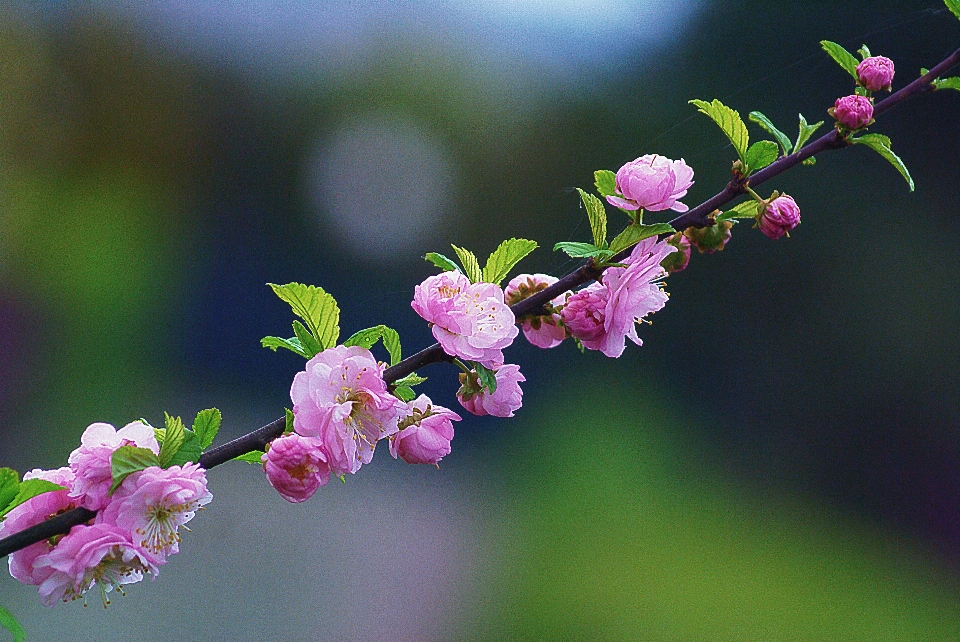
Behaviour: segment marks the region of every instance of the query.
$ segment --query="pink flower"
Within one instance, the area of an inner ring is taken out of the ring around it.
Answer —
[[[475,373],[467,374],[461,373],[460,378],[462,385],[457,394],[458,399],[463,407],[471,413],[479,416],[490,415],[501,417],[512,417],[522,404],[522,391],[519,386],[519,382],[526,380],[519,370],[519,366],[512,364],[507,364],[500,367],[495,374],[497,384],[496,389],[492,395],[487,389],[482,387]]]
[[[762,208],[758,222],[760,230],[771,239],[777,239],[800,224],[800,210],[793,198],[785,194],[774,198]]]
[[[870,99],[864,96],[854,95],[849,95],[836,100],[834,107],[827,111],[836,119],[839,125],[850,130],[858,130],[873,123],[873,105]]]
[[[543,315],[529,315],[520,319],[525,337],[532,344],[538,347],[547,349],[559,345],[567,336],[566,331],[560,324],[560,315],[555,312]],[[511,306],[557,282],[558,278],[544,274],[521,274],[510,281],[505,289],[505,302]],[[562,293],[551,301],[551,305],[558,308],[564,304],[566,293]]]
[[[378,364],[369,350],[356,346],[339,346],[322,351],[306,363],[306,369],[295,376],[291,389],[295,431],[302,436],[319,438],[331,472],[337,475],[356,472],[362,464],[371,462],[377,441],[396,432],[399,413],[405,408],[404,404],[388,392],[383,377],[384,364]]]
[[[873,56],[865,59],[857,66],[856,70],[859,82],[863,87],[870,91],[877,91],[885,89],[890,90],[895,71],[894,64],[892,60],[883,56]]]
[[[667,242],[679,251],[667,255],[661,263],[661,265],[667,272],[671,274],[682,271],[688,266],[690,260],[692,248],[690,240],[683,231],[668,237]]]
[[[138,421],[128,424],[117,432],[111,424],[101,423],[91,424],[84,432],[81,438],[81,446],[70,454],[68,461],[75,476],[70,496],[81,499],[82,505],[91,510],[99,510],[106,504],[108,491],[112,483],[111,460],[112,453],[122,445],[132,445],[148,449],[158,455],[159,451],[153,428]]]
[[[212,494],[208,491],[205,470],[195,463],[189,463],[183,466],[174,466],[164,469],[152,466],[128,476],[110,499],[106,507],[98,516],[96,523],[112,524],[122,530],[134,545],[142,549],[153,563],[160,565],[166,562],[166,557],[179,551],[179,527],[192,519],[198,509],[212,500]]]
[[[66,601],[79,598],[95,584],[99,585],[104,605],[108,603],[106,593],[123,585],[140,581],[145,573],[156,575],[158,570],[142,551],[131,543],[121,529],[111,524],[97,524],[90,526],[75,526],[49,553],[38,558],[34,566],[48,576],[39,586],[41,601],[47,606],[52,606],[58,601]]]
[[[444,407],[432,405],[430,399],[422,394],[416,399],[408,403],[406,415],[400,422],[400,431],[390,438],[390,451],[394,458],[399,458],[410,464],[437,464],[443,457],[451,452],[451,441],[455,435],[452,421],[461,421],[461,416]]]
[[[502,349],[508,347],[519,332],[514,315],[504,301],[503,291],[494,283],[470,283],[466,277],[458,272],[449,271],[429,277],[416,287],[412,308],[423,318],[432,324],[432,333],[447,354],[478,362],[489,366],[503,361]]]
[[[648,154],[624,165],[617,171],[615,184],[617,195],[605,197],[610,204],[626,210],[636,210],[642,208],[652,211],[671,209],[678,212],[686,212],[689,208],[684,204],[676,202],[685,195],[693,182],[693,170],[682,159],[675,161],[662,156]]]
[[[0,538],[9,536],[42,522],[49,518],[78,506],[78,501],[69,497],[69,489],[74,477],[73,472],[70,468],[65,467],[47,471],[36,469],[23,475],[23,479],[43,479],[65,487],[66,489],[44,493],[30,499],[11,510],[0,524]],[[35,560],[53,550],[53,545],[47,539],[11,553],[8,559],[10,574],[24,584],[39,585],[53,572],[48,568],[36,569]]]
[[[668,297],[657,281],[667,275],[660,262],[669,254],[678,251],[676,247],[652,237],[637,244],[628,258],[622,262],[628,266],[608,268],[603,275],[602,284],[593,284],[569,298],[562,314],[564,322],[573,337],[579,338],[585,348],[602,351],[607,357],[619,357],[624,350],[626,337],[638,345],[643,345],[636,333],[636,321],[662,308]]]
[[[269,444],[266,452],[261,458],[268,482],[289,502],[298,503],[308,499],[322,486],[326,485],[330,478],[330,468],[327,463],[320,439],[312,437],[304,437],[296,433],[290,433],[277,438]]]

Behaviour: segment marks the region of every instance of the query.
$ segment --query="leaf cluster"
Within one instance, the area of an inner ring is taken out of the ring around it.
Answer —
[[[489,256],[482,270],[477,257],[469,250],[452,245],[462,265],[462,269],[452,260],[441,254],[433,252],[426,254],[424,259],[445,271],[460,271],[473,283],[483,282],[492,283],[499,285],[502,281],[517,264],[539,245],[534,241],[523,239],[512,238],[502,242]]]
[[[278,297],[289,304],[295,315],[305,322],[293,321],[294,337],[289,339],[270,336],[261,339],[262,346],[274,350],[283,347],[309,359],[323,350],[335,346],[339,337],[339,308],[334,298],[320,287],[292,282],[284,285],[268,284]]]

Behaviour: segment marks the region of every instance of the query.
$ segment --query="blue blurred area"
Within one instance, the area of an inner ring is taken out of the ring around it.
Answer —
[[[727,181],[732,149],[686,100],[717,97],[744,113],[758,108],[790,134],[798,111],[815,122],[850,81],[817,47],[822,38],[892,57],[899,86],[958,47],[960,24],[937,3],[668,3],[660,2],[202,3],[11,3],[0,9],[0,455],[0,463],[20,470],[61,465],[88,423],[191,414],[214,404],[224,410],[226,439],[280,416],[301,359],[260,348],[261,336],[289,334],[290,313],[264,284],[297,281],[321,285],[340,302],[342,337],[381,321],[400,330],[407,355],[433,341],[409,305],[414,285],[434,270],[419,257],[457,243],[484,255],[509,235],[541,243],[523,269],[561,274],[576,265],[548,248],[590,234],[573,188],[590,186],[593,172],[651,152],[684,159],[698,172],[687,203],[707,199]],[[316,602],[298,600],[298,607],[349,619],[351,600],[361,601],[383,620],[417,593],[426,601],[398,627],[319,620],[255,622],[237,615],[258,601],[280,609],[287,584],[217,598],[218,617],[231,619],[231,640],[290,637],[427,639],[451,636],[624,639],[924,639],[935,623],[956,634],[954,574],[960,565],[960,329],[959,262],[960,94],[940,91],[886,113],[875,130],[890,136],[918,184],[912,195],[893,169],[863,148],[832,153],[767,185],[796,197],[805,221],[789,238],[772,242],[741,224],[723,253],[693,257],[690,269],[669,279],[670,301],[617,363],[564,346],[548,352],[517,344],[507,356],[523,368],[527,403],[516,421],[466,418],[440,471],[395,466],[384,452],[344,488],[326,488],[305,513],[278,504],[252,468],[210,472],[216,503],[197,523],[194,547],[114,608],[75,620],[75,605],[35,611],[33,590],[3,581],[0,602],[29,614],[33,630],[75,630],[175,607],[183,584],[199,598],[211,587],[312,570]],[[314,532],[316,519],[355,574],[314,549],[302,568],[288,565],[279,543]],[[454,408],[455,371],[432,365],[423,391]],[[381,538],[362,556],[348,546],[371,531]],[[903,630],[882,626],[896,603]],[[382,565],[396,535],[402,559]],[[418,558],[418,538],[428,538],[429,564]],[[254,544],[262,527],[277,546]]]

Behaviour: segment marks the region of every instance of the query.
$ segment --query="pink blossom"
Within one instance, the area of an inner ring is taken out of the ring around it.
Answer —
[[[827,111],[836,119],[839,125],[850,130],[858,130],[873,123],[873,105],[871,100],[865,96],[849,95],[836,100],[834,107]]]
[[[532,344],[538,347],[547,349],[559,345],[567,336],[566,331],[560,323],[560,315],[555,312],[542,315],[527,315],[520,320],[526,339]],[[510,281],[505,289],[505,302],[511,306],[557,282],[558,278],[544,274],[521,274]],[[558,308],[564,304],[566,293],[562,293],[549,302],[554,308]]]
[[[37,559],[35,565],[39,571],[46,574],[46,578],[39,586],[41,601],[47,606],[52,606],[58,601],[66,601],[79,598],[95,584],[99,585],[104,605],[108,603],[106,593],[123,585],[140,581],[145,573],[156,575],[158,571],[157,566],[148,559],[144,552],[132,544],[125,533],[116,526],[108,524],[97,524],[90,526],[76,526],[47,554]]]
[[[617,207],[628,210],[636,210],[642,208],[652,211],[671,209],[678,212],[685,212],[690,208],[677,200],[685,196],[693,181],[693,170],[682,159],[675,161],[662,156],[648,154],[623,165],[616,174],[616,196],[606,196],[608,202]]]
[[[306,363],[306,369],[295,376],[291,389],[295,431],[302,436],[319,438],[331,472],[337,475],[356,472],[362,464],[371,462],[377,441],[396,432],[399,413],[404,409],[404,404],[388,392],[383,377],[384,364],[378,364],[369,350],[356,346],[339,346],[322,351]]]
[[[873,56],[865,59],[857,66],[856,70],[859,83],[865,88],[870,91],[877,91],[885,89],[890,90],[895,71],[894,64],[892,60],[883,56]]]
[[[304,437],[296,433],[288,433],[274,440],[269,444],[266,452],[261,458],[268,482],[289,502],[298,503],[309,499],[319,488],[329,482],[330,472],[320,439],[313,437]]]
[[[432,324],[432,333],[447,354],[478,362],[489,366],[503,361],[502,349],[508,347],[519,332],[514,315],[504,301],[503,291],[494,283],[470,283],[466,277],[458,272],[450,271],[429,277],[416,287],[412,307],[423,318]]]
[[[11,509],[4,521],[0,522],[0,538],[6,537],[26,529],[59,514],[78,506],[78,501],[69,497],[69,489],[74,477],[73,471],[66,466],[55,470],[33,470],[23,476],[24,481],[31,479],[43,479],[65,487],[64,489],[40,494]],[[10,573],[14,578],[25,584],[39,585],[53,573],[48,569],[36,569],[35,564],[36,559],[50,552],[54,547],[47,539],[11,553],[8,560]]]
[[[506,364],[497,369],[495,375],[497,384],[496,389],[492,394],[485,388],[481,386],[475,373],[461,373],[460,378],[462,385],[457,394],[458,399],[463,407],[471,413],[479,416],[490,415],[501,417],[512,417],[522,404],[522,391],[518,383],[526,380],[519,370],[519,366],[512,364]]]
[[[607,289],[601,284],[594,283],[570,296],[561,312],[561,316],[564,324],[571,335],[582,342],[590,342],[596,340],[604,334],[604,327],[605,313],[608,297]]]
[[[133,544],[141,548],[153,563],[159,565],[165,563],[166,557],[179,551],[179,527],[192,519],[198,509],[212,500],[212,494],[208,491],[205,470],[197,464],[189,463],[183,466],[174,466],[164,469],[152,466],[128,476],[113,495],[105,508],[98,516],[96,522],[115,525],[124,532]]]
[[[758,222],[759,230],[772,239],[777,239],[797,226],[800,222],[800,210],[793,198],[784,194],[773,199],[762,208]]]
[[[394,458],[398,457],[410,464],[437,464],[443,457],[451,452],[451,441],[455,435],[452,421],[460,421],[461,417],[449,409],[431,404],[431,399],[421,394],[418,398],[408,403],[405,417],[400,422],[400,431],[390,438],[390,451]]]
[[[83,506],[91,510],[99,510],[106,504],[108,492],[112,483],[111,460],[112,453],[122,445],[132,445],[148,449],[156,454],[160,452],[153,428],[136,420],[118,431],[111,424],[101,423],[91,424],[84,432],[81,438],[81,446],[70,454],[68,461],[75,475],[71,493],[71,497],[80,498]]]

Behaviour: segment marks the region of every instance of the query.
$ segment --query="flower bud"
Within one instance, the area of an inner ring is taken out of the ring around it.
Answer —
[[[693,183],[694,171],[682,159],[676,161],[657,155],[648,154],[627,163],[620,168],[616,174],[616,195],[607,196],[607,200],[610,204],[623,209],[632,211],[642,208],[652,211],[660,211],[670,209],[679,212],[685,212],[690,208],[677,200],[686,195],[687,191]]]
[[[602,285],[594,284],[570,296],[561,312],[563,322],[570,334],[581,341],[590,341],[600,338],[604,333],[605,310],[608,298],[608,293]]]
[[[289,502],[298,503],[308,499],[322,486],[328,483],[330,476],[330,470],[326,456],[321,449],[322,443],[320,439],[302,436],[296,433],[288,433],[272,441],[261,459],[268,482]]]
[[[849,95],[836,100],[834,107],[828,110],[829,114],[834,117],[839,125],[850,130],[857,130],[870,125],[874,122],[873,115],[873,105],[870,99],[864,96],[854,95]]]
[[[893,61],[883,56],[873,56],[865,59],[858,65],[856,71],[860,85],[870,91],[890,90],[892,79],[895,73]]]
[[[722,251],[732,236],[731,230],[733,226],[733,222],[729,221],[722,221],[713,225],[700,228],[690,227],[685,230],[683,234],[690,244],[696,247],[700,253],[712,253],[716,251]]]
[[[800,210],[793,198],[787,195],[776,196],[776,191],[775,196],[761,208],[758,220],[758,226],[765,235],[772,239],[779,238],[797,226],[800,222]]]
[[[674,273],[684,270],[687,266],[689,262],[691,254],[691,245],[689,240],[681,231],[666,239],[667,244],[677,248],[678,252],[673,252],[669,254],[662,260],[660,265],[670,273]]]

